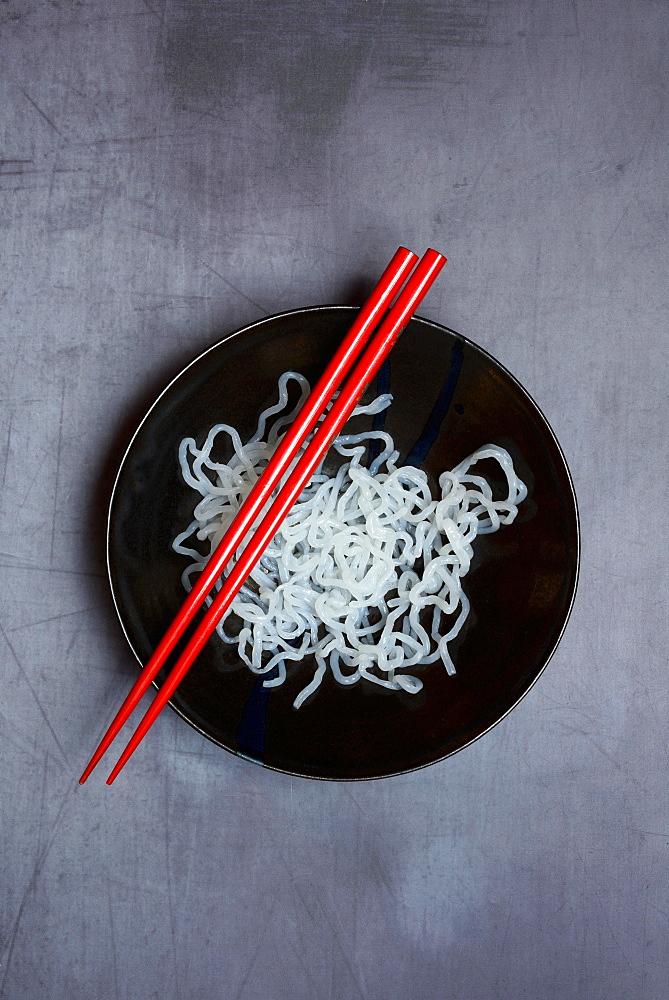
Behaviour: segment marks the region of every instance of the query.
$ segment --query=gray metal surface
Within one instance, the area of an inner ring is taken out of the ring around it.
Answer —
[[[474,1000],[491,998],[659,1000],[669,994],[666,598],[667,348],[667,5],[662,0],[405,2],[390,0],[4,2],[0,6],[1,469],[0,522],[1,793],[0,995],[11,1000],[121,998]],[[75,781],[136,672],[111,606],[102,558],[106,500],[118,459],[141,413],[178,368],[223,332],[268,313],[323,302],[357,301],[399,244],[443,249],[451,261],[421,311],[489,349],[520,379],[543,408],[567,455],[579,496],[584,544],[580,590],[569,627],[547,672],[517,709],[485,738],[448,761],[402,778],[355,785],[312,783],[263,770],[212,747],[171,712],[165,713],[112,790],[103,785],[108,763],[81,789]]]

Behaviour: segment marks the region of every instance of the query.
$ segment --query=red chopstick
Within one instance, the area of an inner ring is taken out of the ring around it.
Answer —
[[[446,262],[446,258],[430,248],[422,259],[349,377],[335,402],[242,553],[162,686],[107,780],[107,785],[112,783],[144,737],[186,674],[260,558],[332,443],[349,417],[421,301]]]
[[[390,302],[417,261],[419,256],[400,246],[356,318],[351,328],[299,412],[261,476],[254,486],[169,627],[137,679],[81,776],[80,784],[86,780],[131,714],[181,638],[208,594],[235,552],[329,402],[332,396],[360,353]]]

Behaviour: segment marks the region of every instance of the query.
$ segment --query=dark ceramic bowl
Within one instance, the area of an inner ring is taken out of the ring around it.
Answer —
[[[318,692],[299,711],[292,708],[295,697],[313,675],[313,659],[295,666],[283,686],[269,690],[235,657],[236,648],[212,638],[170,702],[179,715],[218,746],[277,770],[313,778],[364,779],[393,775],[426,766],[463,748],[504,718],[536,681],[548,662],[565,627],[575,594],[579,556],[579,533],[574,491],[563,454],[542,413],[520,384],[491,356],[454,332],[427,320],[412,320],[379,377],[379,390],[391,389],[394,399],[384,422],[400,450],[402,463],[423,466],[433,480],[487,441],[506,447],[529,490],[515,523],[476,540],[474,561],[464,584],[472,608],[465,627],[451,648],[458,673],[451,678],[440,662],[419,670],[425,688],[417,695],[388,691],[365,682],[343,689],[327,674]],[[278,376],[288,368],[302,372],[313,384],[353,320],[352,307],[315,307],[272,317],[227,336],[195,360],[167,387],[142,421],[121,464],[111,500],[108,534],[108,566],[113,595],[123,629],[138,660],[144,664],[184,599],[180,578],[185,561],[171,550],[172,538],[191,521],[195,493],[181,479],[177,459],[178,443],[187,435],[201,441],[212,424],[221,421],[235,425],[245,441],[255,428],[259,411],[275,399]]]

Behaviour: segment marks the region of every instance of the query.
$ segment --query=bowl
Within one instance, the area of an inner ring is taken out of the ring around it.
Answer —
[[[564,455],[542,412],[517,380],[489,354],[454,331],[426,319],[413,318],[379,375],[377,389],[394,395],[384,423],[400,451],[400,461],[422,466],[432,481],[485,443],[495,443],[507,449],[529,491],[513,524],[475,540],[472,566],[463,583],[472,609],[460,636],[449,646],[457,671],[450,677],[440,662],[419,668],[424,687],[417,695],[364,683],[342,688],[328,673],[317,693],[298,710],[292,702],[314,673],[311,658],[291,669],[283,686],[270,689],[239,660],[235,649],[213,636],[171,700],[171,707],[200,733],[225,750],[277,771],[318,779],[355,780],[385,777],[428,766],[466,747],[502,720],[533,686],[551,658],[566,625],[576,592],[579,558],[579,531],[575,494]],[[142,420],[124,456],[113,489],[108,519],[107,554],[111,591],[122,627],[139,664],[145,664],[185,597],[180,577],[187,561],[171,549],[172,539],[191,522],[195,495],[181,477],[177,457],[179,442],[188,435],[200,441],[215,422],[231,423],[246,441],[256,427],[258,413],[275,399],[278,377],[287,369],[300,371],[313,385],[355,317],[354,306],[318,306],[269,317],[228,335],[191,362],[165,389]]]

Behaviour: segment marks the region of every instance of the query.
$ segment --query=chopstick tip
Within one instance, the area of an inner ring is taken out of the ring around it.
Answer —
[[[111,785],[115,780],[125,763],[127,758],[125,758],[122,756],[114,767],[106,781],[106,785]]]
[[[84,784],[90,775],[95,765],[92,760],[87,766],[80,777],[78,781],[79,784],[82,785]]]

